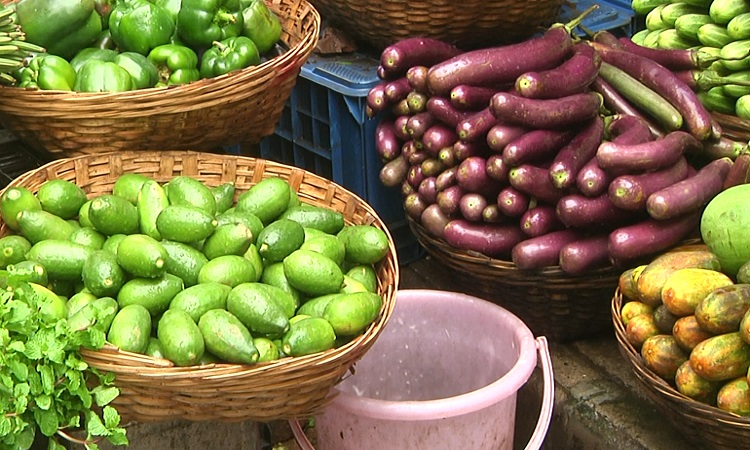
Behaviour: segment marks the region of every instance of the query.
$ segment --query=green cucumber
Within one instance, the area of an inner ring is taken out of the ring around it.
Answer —
[[[709,11],[705,8],[682,2],[676,2],[665,5],[660,11],[660,15],[663,23],[667,25],[666,28],[674,28],[677,18],[690,14],[704,14]]]
[[[724,114],[735,115],[735,99],[725,94],[723,87],[719,86],[710,89],[707,91],[701,91],[697,93],[698,97],[703,105],[710,111],[718,112]]]
[[[640,45],[644,45],[644,40],[646,36],[650,33],[651,33],[651,30],[646,29],[642,29],[631,36],[631,40],[635,43]]]
[[[640,16],[644,16],[648,14],[654,9],[659,6],[662,6],[670,3],[670,0],[633,0],[631,3],[632,8],[635,13]]]
[[[658,48],[658,37],[664,29],[656,30],[649,31],[649,33],[644,37],[642,45],[649,48]]]
[[[698,35],[698,29],[702,26],[709,23],[713,23],[711,17],[707,14],[695,13],[693,14],[687,14],[677,18],[675,21],[675,29],[678,35],[684,38],[690,39],[697,42],[700,42]]]
[[[657,47],[664,49],[688,49],[699,45],[698,41],[691,38],[686,38],[677,33],[676,29],[671,28],[662,31],[658,36],[657,41]]]
[[[729,35],[736,40],[742,40],[750,38],[750,12],[749,12],[739,14],[734,17],[727,23],[726,28]]]
[[[721,48],[728,44],[734,40],[729,34],[725,26],[714,23],[709,23],[701,26],[697,31],[697,37],[701,44],[708,47],[714,47]]]
[[[725,25],[733,18],[740,14],[750,12],[750,2],[743,0],[713,0],[709,8],[709,13],[716,24]]]
[[[661,16],[661,12],[668,3],[666,4],[659,5],[654,8],[646,15],[645,19],[645,23],[646,29],[653,31],[666,29],[670,27],[663,21]]]
[[[736,115],[743,119],[750,120],[750,95],[746,95],[737,99],[735,106],[736,110]]]

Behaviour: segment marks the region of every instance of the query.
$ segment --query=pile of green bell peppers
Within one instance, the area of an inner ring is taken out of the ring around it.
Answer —
[[[261,56],[271,50],[281,37],[282,27],[278,16],[266,6],[264,0],[19,0],[16,5],[17,18],[29,41],[45,48],[47,52],[36,55],[15,75],[20,87],[88,92],[119,91],[186,84],[204,78],[214,77],[261,63]]]

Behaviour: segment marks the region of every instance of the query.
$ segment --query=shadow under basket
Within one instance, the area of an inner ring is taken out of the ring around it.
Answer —
[[[636,377],[655,406],[666,419],[672,424],[688,439],[697,443],[696,448],[721,450],[747,448],[750,441],[750,417],[739,416],[710,405],[696,401],[682,394],[678,390],[645,366],[644,361],[639,352],[628,342],[621,314],[623,297],[618,288],[611,299],[611,315],[620,352],[632,369]]]
[[[445,268],[445,277],[454,280],[457,290],[485,299],[504,307],[523,320],[536,336],[545,336],[551,341],[563,342],[597,335],[611,330],[611,319],[609,309],[609,301],[617,284],[621,270],[610,266],[592,271],[586,275],[572,276],[564,272],[557,265],[534,271],[521,270],[512,262],[491,258],[475,252],[459,250],[449,245],[444,241],[433,237],[420,225],[409,218],[409,225],[419,242],[431,256]]]
[[[62,179],[76,183],[92,198],[101,194],[110,193],[117,178],[124,173],[141,173],[163,184],[178,175],[189,176],[211,187],[234,181],[236,198],[263,179],[278,177],[287,181],[303,203],[329,208],[342,213],[346,224],[366,224],[378,227],[386,233],[389,243],[388,253],[375,267],[378,278],[378,292],[384,301],[379,316],[361,334],[342,346],[322,352],[252,365],[214,363],[197,366],[177,367],[169,360],[123,351],[110,345],[96,351],[82,350],[83,359],[92,367],[115,375],[115,384],[122,392],[112,403],[125,420],[148,422],[182,419],[195,421],[212,420],[227,422],[254,420],[262,422],[311,416],[328,403],[330,391],[373,344],[393,312],[400,271],[394,242],[387,227],[374,210],[361,198],[329,180],[302,169],[262,159],[186,151],[130,151],[76,157],[56,160],[16,178],[7,187],[22,186],[36,193],[44,182],[51,179]],[[0,237],[12,233],[6,225],[0,221]]]
[[[37,150],[48,152],[56,157],[68,157],[83,154],[96,154],[119,150],[159,150],[163,149],[212,151],[220,147],[239,144],[253,145],[273,132],[302,67],[317,44],[321,25],[318,11],[305,0],[266,0],[269,9],[278,15],[282,25],[281,41],[286,51],[259,64],[213,78],[202,79],[192,83],[119,92],[75,92],[0,86],[0,123],[25,143]],[[13,3],[9,0],[2,0],[3,4]]]

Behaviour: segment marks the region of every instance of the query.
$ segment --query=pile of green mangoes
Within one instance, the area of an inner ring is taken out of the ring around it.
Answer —
[[[45,310],[75,330],[98,326],[110,343],[124,350],[168,359],[180,367],[216,362],[248,364],[325,351],[343,344],[358,336],[379,317],[383,303],[377,266],[389,253],[391,246],[387,233],[376,225],[348,224],[340,211],[303,202],[284,178],[268,177],[240,193],[231,182],[210,187],[195,178],[180,174],[164,184],[139,173],[126,173],[116,178],[111,192],[88,196],[83,187],[64,179],[48,179],[34,192],[23,186],[8,187],[0,197],[0,216],[7,232],[0,240],[0,289],[30,289],[40,296]]]

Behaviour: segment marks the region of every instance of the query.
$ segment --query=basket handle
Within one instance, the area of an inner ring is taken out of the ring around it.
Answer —
[[[554,401],[555,385],[551,358],[546,337],[542,336],[536,338],[536,344],[538,355],[538,366],[541,366],[544,384],[543,398],[539,418],[532,435],[524,450],[536,450],[540,449],[544,441],[550,425],[552,416]],[[289,423],[294,436],[301,450],[315,450],[299,423],[297,419],[290,419]]]
[[[295,438],[296,442],[299,446],[300,450],[315,450],[312,444],[307,437],[299,422],[299,420],[295,419],[291,419],[287,422],[289,422],[292,432]]]
[[[541,336],[536,338],[536,344],[538,355],[538,366],[541,366],[544,384],[543,398],[539,418],[533,433],[524,450],[537,450],[541,448],[546,436],[551,422],[554,404],[555,384],[551,358],[546,337]]]

